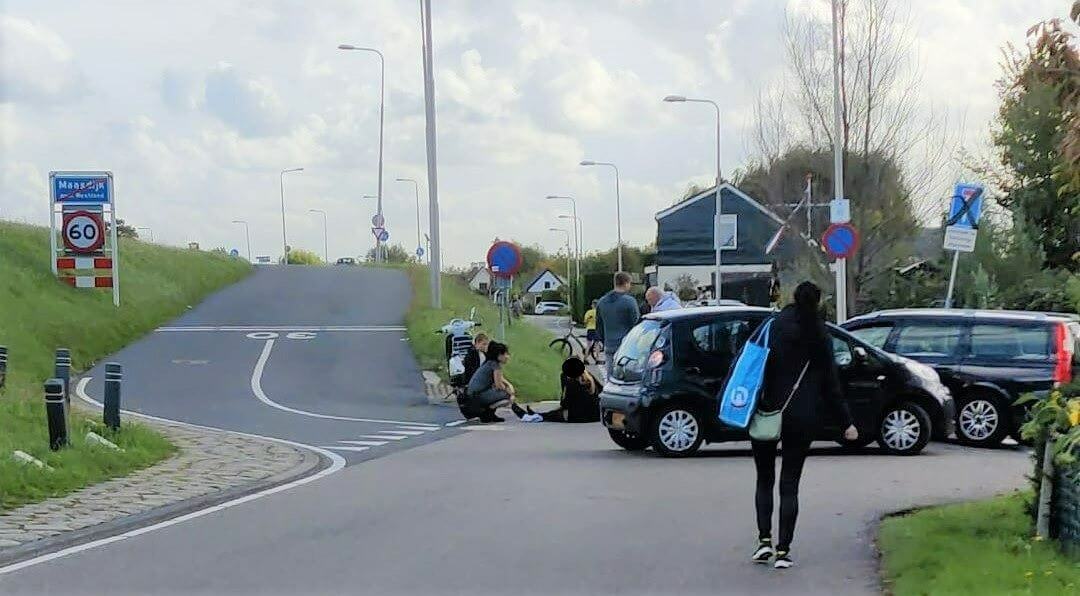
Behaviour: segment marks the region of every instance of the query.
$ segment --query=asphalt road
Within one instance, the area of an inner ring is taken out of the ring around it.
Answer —
[[[266,268],[120,353],[116,359],[125,364],[124,406],[164,417],[283,438],[324,447],[345,456],[350,465],[316,481],[187,520],[81,550],[66,551],[0,575],[0,594],[174,594],[178,593],[339,594],[869,594],[878,592],[873,532],[881,514],[918,505],[986,496],[1022,486],[1030,463],[1024,449],[975,450],[936,442],[917,458],[887,457],[872,449],[852,456],[822,443],[807,464],[802,487],[802,510],[794,546],[797,568],[781,573],[746,562],[755,539],[752,462],[745,444],[711,447],[689,460],[664,460],[650,453],[630,454],[615,447],[599,425],[520,424],[448,427],[437,425],[459,418],[455,409],[426,405],[419,374],[399,327],[410,290],[401,272],[362,269]],[[87,393],[99,396],[100,370],[94,369]]]
[[[862,455],[845,455],[824,443],[808,460],[802,487],[802,509],[794,549],[798,567],[781,573],[746,561],[756,536],[752,506],[753,464],[745,445],[716,446],[689,460],[665,460],[649,454],[630,454],[614,448],[598,425],[509,424],[464,431],[456,436],[354,466],[320,481],[238,507],[0,577],[0,593],[131,594],[208,593],[313,594],[871,594],[877,591],[873,532],[880,514],[921,504],[985,496],[1020,486],[1030,462],[1020,450],[976,450],[934,443],[922,455],[909,458],[884,456],[871,449]]]
[[[404,272],[360,267],[269,267],[259,267],[251,277],[214,295],[183,316],[107,359],[124,364],[123,408],[180,421],[286,439],[333,449],[351,464],[422,443],[451,431],[440,425],[460,418],[455,409],[429,407],[418,366],[406,341],[403,322],[412,290]],[[89,371],[86,393],[96,400],[102,394],[103,365]]]

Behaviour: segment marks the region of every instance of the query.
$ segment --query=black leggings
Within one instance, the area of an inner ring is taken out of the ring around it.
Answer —
[[[780,518],[778,550],[789,550],[792,541],[798,512],[798,490],[804,463],[809,450],[810,440],[784,440],[779,488],[780,500]],[[774,441],[764,442],[752,440],[752,447],[757,476],[755,500],[756,513],[760,539],[771,538],[772,532],[773,493],[775,481],[775,464],[778,442]]]

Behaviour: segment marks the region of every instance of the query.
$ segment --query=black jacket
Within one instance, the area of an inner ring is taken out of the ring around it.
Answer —
[[[805,364],[809,362],[805,375],[783,414],[782,436],[814,439],[829,413],[835,415],[845,428],[854,421],[843,395],[833,354],[831,340],[822,321],[817,318],[809,328],[804,327],[794,307],[790,305],[780,311],[772,324],[769,341],[770,353],[766,366],[764,389],[758,408],[764,411],[774,411],[780,408],[788,398]]]
[[[601,384],[594,379],[592,391],[576,379],[568,378],[564,375],[560,375],[562,394],[560,406],[567,414],[566,422],[596,422],[600,420],[599,395]]]
[[[475,346],[470,346],[463,359],[463,364],[465,371],[463,376],[466,384],[480,367],[482,363],[480,354]]]

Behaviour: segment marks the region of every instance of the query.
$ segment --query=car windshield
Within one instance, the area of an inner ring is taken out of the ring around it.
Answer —
[[[617,379],[627,381],[639,381],[647,358],[662,330],[664,323],[656,320],[644,320],[632,329],[624,339],[614,358],[613,376]]]

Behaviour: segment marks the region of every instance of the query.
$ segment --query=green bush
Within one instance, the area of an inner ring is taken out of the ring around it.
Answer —
[[[310,265],[319,265],[323,263],[322,259],[316,254],[314,252],[303,249],[290,249],[288,256],[289,264]]]

